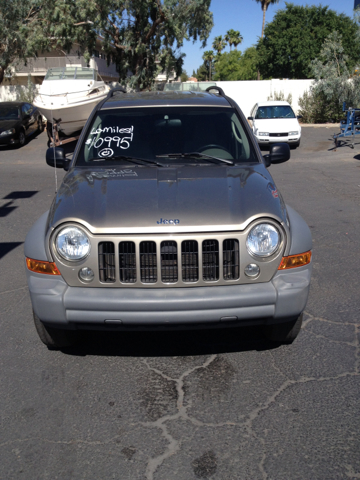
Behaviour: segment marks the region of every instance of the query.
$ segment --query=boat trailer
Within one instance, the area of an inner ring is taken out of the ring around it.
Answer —
[[[336,147],[340,146],[339,138],[351,138],[351,142],[350,146],[353,150],[354,146],[354,139],[355,135],[360,135],[360,109],[356,108],[348,108],[346,111],[346,105],[344,101],[343,106],[343,111],[346,112],[346,119],[340,120],[340,133],[334,135],[335,148]]]
[[[80,136],[80,132],[78,136],[66,137],[60,137],[60,132],[61,118],[59,119],[53,119],[53,123],[47,121],[48,147],[59,146],[75,141],[77,141]]]

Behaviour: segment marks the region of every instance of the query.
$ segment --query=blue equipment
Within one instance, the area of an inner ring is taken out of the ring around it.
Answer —
[[[334,136],[335,147],[340,146],[339,138],[351,137],[351,148],[354,148],[354,139],[355,135],[360,135],[360,109],[354,108],[348,108],[346,111],[346,104],[344,101],[343,106],[343,111],[346,112],[346,119],[341,120],[340,125],[340,133]]]

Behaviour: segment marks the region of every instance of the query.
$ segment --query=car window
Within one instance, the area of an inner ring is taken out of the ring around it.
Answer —
[[[148,108],[116,109],[103,110],[98,112],[86,134],[84,142],[78,156],[77,165],[85,165],[91,162],[116,161],[113,157],[120,155],[125,155],[152,160],[159,159],[159,156],[177,153],[199,152],[225,159],[235,160],[239,162],[259,162],[256,154],[239,117],[233,109],[216,107],[150,107]],[[194,163],[191,159],[183,163]]]
[[[0,118],[3,119],[16,119],[20,118],[20,114],[19,109],[18,107],[10,105],[1,105],[0,108]]]
[[[294,118],[296,117],[291,107],[287,105],[272,105],[270,106],[259,106],[258,110],[257,110],[255,118],[258,119],[265,119]]]
[[[30,115],[32,110],[32,109],[31,105],[27,104],[23,104],[25,105],[22,105],[22,111],[23,115]]]

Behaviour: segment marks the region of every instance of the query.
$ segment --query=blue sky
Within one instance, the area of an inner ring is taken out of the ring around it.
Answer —
[[[181,50],[186,56],[184,60],[184,68],[189,75],[203,63],[202,56],[205,50],[212,50],[212,44],[215,37],[220,35],[224,36],[227,30],[232,29],[240,31],[243,38],[243,43],[237,46],[238,50],[243,51],[247,48],[255,44],[261,35],[262,19],[262,15],[261,4],[253,0],[212,0],[210,9],[213,13],[214,19],[214,26],[210,35],[205,49],[200,49],[200,43],[185,42]],[[309,1],[293,0],[290,3],[297,5],[317,5],[327,6],[338,13],[343,13],[352,18],[353,16],[354,0],[341,0]],[[270,22],[277,10],[286,8],[285,1],[280,0],[278,4],[270,5],[266,13],[266,22]],[[228,46],[225,51],[230,51]]]

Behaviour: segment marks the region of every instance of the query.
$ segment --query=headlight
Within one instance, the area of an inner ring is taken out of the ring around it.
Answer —
[[[57,235],[55,243],[56,249],[59,255],[63,258],[67,260],[72,261],[80,260],[84,258],[89,255],[90,251],[90,242],[88,237],[85,232],[81,229],[72,225],[61,230]]]
[[[293,132],[289,132],[289,136],[292,135],[297,135],[300,133],[297,131],[291,131]]]
[[[269,133],[267,132],[259,132],[258,135],[261,136],[269,136]]]
[[[0,136],[10,135],[15,133],[15,129],[13,128],[8,130],[7,130],[0,133]]]
[[[259,224],[252,228],[247,237],[246,244],[248,250],[251,255],[255,256],[264,257],[268,257],[275,253],[279,247],[281,238],[279,232],[273,225],[264,223],[263,224]]]

